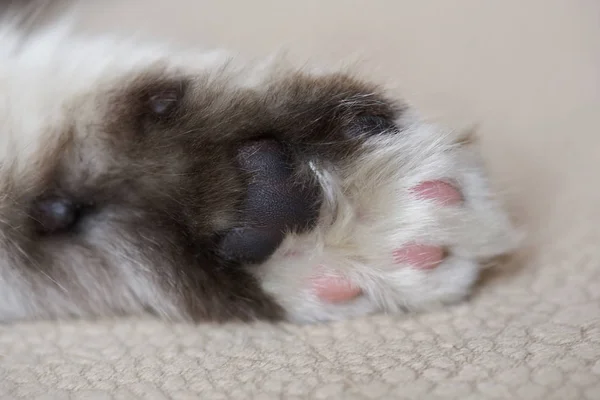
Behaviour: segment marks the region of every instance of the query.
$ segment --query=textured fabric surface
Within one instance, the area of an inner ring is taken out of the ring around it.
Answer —
[[[274,325],[175,325],[149,320],[127,320],[90,322],[34,323],[0,326],[0,399],[84,399],[277,399],[600,399],[600,189],[597,184],[600,143],[600,2],[580,0],[543,0],[484,2],[478,0],[432,1],[318,1],[276,2],[127,0],[83,5],[82,29],[94,31],[139,29],[152,35],[196,43],[201,36],[208,45],[233,47],[258,55],[284,44],[298,58],[314,57],[333,60],[357,52],[376,78],[392,83],[427,114],[451,123],[477,123],[494,183],[503,193],[510,211],[530,234],[524,249],[506,264],[486,275],[469,302],[432,313],[414,316],[378,316],[340,323],[314,326]]]

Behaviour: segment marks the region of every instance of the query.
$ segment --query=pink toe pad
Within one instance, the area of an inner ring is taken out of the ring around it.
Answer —
[[[417,194],[420,198],[436,200],[443,205],[451,205],[460,204],[463,200],[461,193],[452,185],[446,182],[439,180],[433,180],[431,181],[425,181],[411,189],[412,191]]]
[[[326,276],[319,276],[313,278],[311,281],[315,292],[318,298],[323,301],[330,303],[340,303],[347,302],[361,295],[362,294],[362,290],[354,285],[348,280],[342,277]]]
[[[443,248],[437,246],[413,244],[409,244],[394,251],[393,256],[394,262],[398,264],[405,263],[420,269],[432,269],[436,267],[441,263],[445,256],[445,252]]]

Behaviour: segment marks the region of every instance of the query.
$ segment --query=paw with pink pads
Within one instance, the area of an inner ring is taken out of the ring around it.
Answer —
[[[399,268],[414,268],[424,270],[432,270],[441,264],[447,254],[446,250],[440,246],[415,243],[410,243],[395,249],[392,253],[393,263]],[[336,276],[330,273],[325,275],[317,275],[311,280],[315,294],[321,301],[332,303],[339,303],[351,301],[363,294],[362,289],[341,274]],[[423,182],[410,190],[419,198],[432,200],[444,206],[460,206],[463,200],[461,193],[454,186],[444,181],[437,180]]]
[[[263,287],[283,306],[289,319],[300,322],[338,320],[378,312],[398,312],[429,309],[462,300],[469,294],[479,275],[484,261],[513,250],[519,242],[519,236],[490,189],[475,151],[452,135],[428,125],[416,123],[406,129],[401,140],[397,137],[373,137],[365,143],[363,156],[356,159],[346,170],[318,171],[320,184],[325,194],[320,217],[314,228],[308,232],[288,236],[280,248],[261,268]]]
[[[472,141],[417,119],[408,107],[391,101],[375,87],[365,87],[349,78],[310,78],[306,95],[283,96],[295,104],[293,108],[283,100],[279,103],[287,106],[282,115],[302,116],[314,111],[303,125],[295,121],[275,129],[280,147],[261,146],[266,155],[273,151],[286,155],[272,162],[251,152],[250,160],[265,162],[269,168],[242,168],[251,174],[248,196],[242,213],[251,229],[243,231],[242,241],[225,240],[227,254],[257,255],[249,268],[262,288],[283,310],[286,319],[299,322],[338,320],[379,312],[391,313],[427,309],[461,300],[469,294],[486,260],[513,251],[518,242],[516,231],[489,186],[482,163]],[[266,250],[250,253],[245,243],[251,243],[251,249]],[[273,206],[294,205],[284,209]]]

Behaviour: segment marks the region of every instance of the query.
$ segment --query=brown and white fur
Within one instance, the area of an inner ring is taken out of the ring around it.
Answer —
[[[458,134],[421,121],[410,107],[389,98],[383,89],[345,73],[312,71],[296,68],[276,59],[252,65],[220,51],[205,52],[109,37],[78,37],[59,24],[27,36],[5,23],[0,29],[0,321],[151,313],[171,320],[288,320],[302,322],[334,320],[374,313],[426,309],[465,298],[477,278],[483,261],[514,249],[518,237],[488,186],[475,150]],[[362,289],[362,295],[343,304],[320,301],[308,283],[318,267],[321,274],[341,275]],[[393,250],[415,241],[445,247],[448,257],[435,269],[419,269],[393,263]],[[464,196],[463,204],[449,207],[414,195],[410,189],[422,181],[450,181]]]

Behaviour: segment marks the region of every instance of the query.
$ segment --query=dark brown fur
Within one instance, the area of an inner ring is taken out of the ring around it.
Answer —
[[[282,308],[260,289],[248,263],[224,258],[218,249],[223,236],[249,219],[243,206],[252,174],[242,169],[236,160],[241,147],[252,141],[274,140],[286,153],[298,185],[314,185],[305,168],[307,161],[341,163],[354,152],[364,136],[393,128],[392,120],[403,110],[378,94],[378,89],[342,75],[313,78],[299,72],[271,82],[260,89],[235,89],[225,81],[196,76],[169,76],[152,72],[131,80],[126,88],[118,88],[99,96],[98,107],[109,111],[98,121],[72,127],[85,141],[76,141],[73,134],[63,135],[66,139],[51,157],[54,161],[34,190],[28,190],[15,204],[30,206],[48,194],[65,198],[82,205],[82,215],[78,223],[66,232],[41,234],[35,229],[36,221],[26,217],[28,210],[17,208],[10,210],[16,230],[10,244],[21,257],[19,261],[34,278],[30,282],[46,282],[59,296],[73,296],[81,315],[104,313],[126,314],[132,312],[126,304],[102,298],[99,304],[82,292],[80,285],[63,266],[73,256],[84,261],[100,287],[118,279],[109,254],[132,251],[150,271],[139,272],[152,277],[183,315],[195,320],[264,319],[276,320],[283,316]],[[111,160],[104,170],[98,171],[85,158],[91,154],[83,148],[89,145],[98,146]],[[104,248],[91,239],[93,228],[110,232],[116,243],[123,242],[123,248]],[[146,311],[166,314],[145,304]],[[60,316],[64,311],[53,310],[50,315]],[[288,228],[307,229],[297,224]],[[31,290],[48,291],[43,286]],[[308,192],[298,191],[300,197]]]

